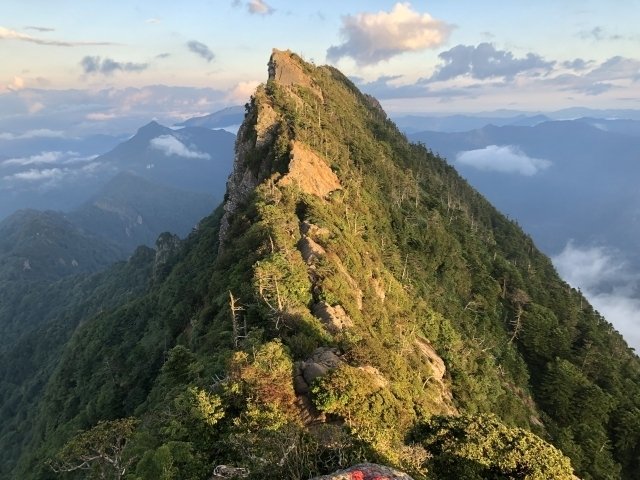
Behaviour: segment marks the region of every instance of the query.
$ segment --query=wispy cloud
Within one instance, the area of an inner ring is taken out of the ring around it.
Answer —
[[[205,115],[227,106],[229,91],[195,87],[179,87],[155,85],[139,88],[132,87],[122,88],[59,90],[55,89],[28,89],[0,94],[0,136],[6,140],[15,135],[21,134],[21,129],[34,131],[44,125],[50,129],[64,131],[70,136],[85,136],[89,134],[107,134],[118,135],[123,132],[134,131],[152,118],[157,118],[159,122],[167,124],[177,123],[193,116]],[[33,116],[37,109],[37,116]]]
[[[625,258],[618,251],[601,246],[577,246],[571,240],[560,253],[552,258],[553,263],[561,276],[571,285],[575,288],[579,288],[596,309],[623,334],[628,343],[640,352],[640,276],[633,272]]]
[[[579,38],[587,40],[589,39],[597,42],[601,42],[606,40],[613,41],[621,40],[625,39],[625,36],[617,34],[612,34],[608,32],[602,27],[597,26],[589,30],[581,30],[577,35]]]
[[[340,32],[344,40],[342,44],[330,47],[327,52],[327,58],[331,61],[337,61],[344,57],[353,58],[359,66],[372,65],[390,59],[402,53],[419,51],[440,46],[447,40],[453,27],[445,22],[435,19],[427,13],[419,13],[412,9],[410,3],[397,3],[390,12],[381,11],[376,13],[363,13],[345,16],[342,20],[343,24]]]
[[[263,0],[251,0],[247,3],[247,7],[250,13],[254,14],[263,15],[269,15],[273,13],[274,9]]]
[[[490,145],[485,148],[461,152],[457,155],[456,162],[461,165],[469,166],[479,170],[518,174],[526,176],[532,176],[545,169],[549,168],[553,164],[548,160],[529,157],[516,146],[510,145],[502,146],[494,145]]]
[[[117,71],[138,73],[143,71],[150,67],[148,63],[119,62],[109,58],[102,58],[98,56],[86,56],[81,60],[80,64],[85,74],[97,74],[110,75]]]
[[[153,17],[145,20],[145,23],[150,24],[157,24],[161,23],[161,20],[157,18]]]
[[[208,62],[211,62],[215,57],[214,53],[211,50],[207,45],[198,41],[192,40],[186,43],[188,49],[192,52],[204,59]]]
[[[8,132],[0,133],[0,140],[17,140],[39,138],[63,138],[67,135],[63,132],[58,130],[44,129],[35,129],[33,130],[29,130],[25,132],[19,133],[10,133]]]
[[[563,73],[543,79],[543,85],[561,90],[577,92],[589,95],[599,95],[616,88],[621,88],[626,84],[636,82],[640,77],[640,60],[619,56],[614,56],[600,63],[581,70],[575,73]]]
[[[530,73],[535,71],[550,72],[555,62],[545,60],[537,54],[529,53],[524,58],[516,58],[512,52],[497,49],[490,43],[482,43],[476,46],[468,45],[458,45],[447,51],[440,53],[439,58],[444,62],[436,70],[430,79],[432,81],[446,81],[457,77],[464,76],[482,80],[493,78],[502,78],[511,79],[517,75],[526,72]]]
[[[56,30],[53,28],[37,26],[33,26],[29,25],[29,26],[22,27],[26,30],[36,31],[44,33],[48,32],[52,32]]]
[[[171,135],[162,135],[151,140],[150,144],[151,148],[161,151],[167,157],[174,156],[193,159],[209,159],[211,158],[209,154],[201,152],[196,149],[191,149],[184,144],[179,140]]]
[[[112,42],[78,41],[50,40],[32,36],[24,33],[2,27],[0,27],[0,40],[11,40],[22,41],[42,45],[65,47],[90,46],[99,46],[116,45]]]
[[[437,98],[443,102],[459,97],[476,97],[479,93],[480,85],[468,85],[464,87],[450,86],[445,86],[435,89],[431,88],[428,81],[421,79],[413,83],[403,83],[403,77],[398,75],[392,75],[388,76],[382,76],[370,82],[364,82],[362,78],[354,77],[350,78],[362,91],[382,100],[410,98]]]
[[[247,1],[239,0],[233,0],[232,5],[235,7],[239,7],[246,6],[247,11],[251,14],[256,15],[261,15],[263,16],[270,15],[275,12],[275,9],[271,6],[264,0],[251,0]]]

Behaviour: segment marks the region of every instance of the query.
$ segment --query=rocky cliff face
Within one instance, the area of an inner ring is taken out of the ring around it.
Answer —
[[[253,96],[243,123],[238,132],[233,170],[228,181],[220,232],[220,249],[224,248],[227,237],[230,219],[241,203],[245,202],[261,181],[271,174],[271,163],[265,160],[274,154],[272,144],[278,129],[284,120],[281,115],[274,110],[272,101],[267,93],[265,85],[261,85]],[[302,185],[313,182],[314,192],[325,194],[339,187],[336,176],[303,145],[298,144],[291,150],[290,174],[281,180],[286,183],[293,182]],[[291,52],[274,49],[268,64],[268,82],[274,82],[283,87],[303,86],[311,88],[320,96],[319,90],[313,88],[313,82],[296,61],[291,59]],[[320,171],[320,177],[313,175],[316,170]]]

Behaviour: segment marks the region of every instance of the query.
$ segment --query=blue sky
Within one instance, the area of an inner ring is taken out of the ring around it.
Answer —
[[[600,108],[640,108],[640,35],[636,25],[640,15],[640,1],[625,0],[612,2],[560,0],[516,1],[439,0],[404,2],[376,1],[183,0],[134,1],[130,0],[3,0],[0,4],[0,112],[0,130],[9,118],[45,129],[45,113],[80,110],[87,122],[99,122],[135,111],[158,118],[177,118],[206,113],[224,106],[244,102],[257,83],[266,80],[266,63],[272,47],[292,50],[319,64],[332,63],[354,79],[363,89],[377,96],[389,112],[473,112],[505,108],[521,110],[553,110],[573,106]],[[41,124],[27,122],[29,116],[42,118]]]

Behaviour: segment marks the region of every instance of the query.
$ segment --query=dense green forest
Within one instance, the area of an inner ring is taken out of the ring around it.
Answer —
[[[419,479],[489,478],[570,479],[574,473],[584,479],[640,478],[640,361],[612,326],[556,274],[551,263],[513,221],[504,217],[426,146],[410,144],[371,97],[364,96],[337,69],[308,64],[292,53],[274,51],[268,81],[255,92],[238,136],[236,161],[224,206],[208,218],[180,245],[163,235],[157,255],[145,250],[100,276],[60,285],[59,302],[70,306],[41,324],[40,332],[18,344],[1,361],[2,474],[8,478],[209,479],[216,472],[232,477],[305,479],[366,460],[389,464]],[[20,364],[25,366],[24,380],[11,378]]]

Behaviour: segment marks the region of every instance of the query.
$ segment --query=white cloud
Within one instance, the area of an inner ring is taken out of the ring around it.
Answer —
[[[100,162],[91,162],[78,167],[57,167],[40,169],[34,168],[4,176],[3,180],[7,181],[10,188],[18,182],[32,184],[39,183],[38,188],[42,187],[47,188],[56,186],[67,178],[72,178],[92,176],[96,172],[105,166]],[[62,163],[69,164],[79,162],[85,162],[91,160],[96,157],[76,157]]]
[[[261,82],[257,81],[244,81],[237,84],[229,93],[227,98],[231,101],[235,103],[244,103],[248,101],[255,91],[258,86]]]
[[[190,149],[179,140],[171,135],[162,135],[151,140],[150,145],[153,148],[162,152],[167,156],[177,156],[185,158],[200,159],[211,159],[210,155],[206,153],[200,152],[194,149]]]
[[[553,257],[553,262],[561,276],[572,286],[594,291],[598,286],[608,283],[622,281],[627,282],[634,279],[627,264],[618,253],[601,246],[576,247],[571,240],[565,247],[561,253]]]
[[[380,11],[376,13],[363,13],[343,17],[343,24],[341,28],[341,34],[345,40],[342,44],[330,47],[327,52],[327,58],[331,61],[336,61],[343,57],[352,57],[359,66],[375,64],[405,52],[413,52],[437,47],[445,43],[449,36],[453,27],[442,21],[434,19],[431,15],[414,11],[408,3],[397,3],[390,12]]]
[[[16,91],[21,90],[25,88],[25,82],[23,78],[18,76],[14,76],[12,82],[7,85],[6,84],[6,89],[12,91]]]
[[[540,171],[549,167],[553,164],[548,160],[529,157],[516,146],[510,145],[502,146],[494,145],[490,145],[485,148],[461,152],[457,155],[456,162],[462,165],[470,166],[479,170],[490,171],[495,171],[505,173],[514,173],[526,176],[532,176]]]
[[[600,246],[580,247],[569,241],[561,253],[551,258],[560,276],[575,288],[579,288],[592,305],[621,333],[630,346],[640,352],[640,275],[634,273],[626,260],[617,251]]]
[[[115,113],[93,112],[89,113],[84,117],[88,120],[95,121],[106,121],[111,120],[118,117],[119,116]]]
[[[59,151],[49,151],[27,157],[13,158],[6,160],[1,164],[4,166],[9,166],[14,165],[23,166],[39,164],[57,163],[66,156],[75,154],[72,152],[68,152],[64,153]]]

